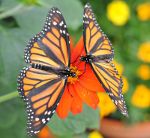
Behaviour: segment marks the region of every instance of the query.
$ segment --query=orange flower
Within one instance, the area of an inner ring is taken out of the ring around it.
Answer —
[[[101,92],[104,91],[104,90],[95,76],[90,67],[87,63],[85,71],[85,63],[79,61],[80,56],[84,54],[84,49],[83,38],[82,36],[74,49],[72,43],[71,46],[71,70],[76,73],[76,77],[74,78],[70,77],[68,78],[68,82],[63,95],[57,108],[57,113],[60,118],[64,118],[67,117],[68,113],[71,111],[74,115],[80,113],[82,110],[83,103],[87,103],[86,104],[94,109],[98,106],[99,100],[98,95],[97,97],[97,92]]]
[[[40,131],[40,134],[39,132],[37,136],[39,137],[37,138],[54,138],[54,137],[50,130],[48,126],[46,126]]]

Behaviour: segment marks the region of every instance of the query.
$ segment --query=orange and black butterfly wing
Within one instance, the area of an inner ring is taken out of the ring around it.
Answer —
[[[122,86],[123,84],[122,79],[119,75],[116,69],[112,63],[110,63],[103,61],[105,62],[92,62],[91,64],[92,68],[98,79],[101,83],[105,90],[108,94],[121,113],[126,116],[128,116],[128,114],[126,106],[122,93]]]
[[[90,5],[88,4],[86,4],[84,9],[83,20],[83,30],[84,44],[87,55],[99,56],[104,55],[110,55],[108,56],[112,59],[114,55],[113,49],[109,40],[107,37],[102,31],[97,22],[93,12]]]
[[[70,66],[70,48],[69,35],[67,29],[66,24],[62,15],[60,11],[56,8],[52,8],[48,14],[45,25],[42,31],[30,40],[25,50],[25,61],[31,64],[30,66],[23,69],[20,74],[18,78],[18,90],[20,94],[23,98],[27,105],[28,119],[28,132],[31,136],[39,132],[47,122],[48,122],[55,111],[56,108],[64,91],[65,85],[66,87],[67,77],[65,76],[61,76],[58,72],[60,70],[64,70]],[[48,71],[41,70],[40,68],[36,69],[33,65],[41,66],[45,66],[52,69],[52,72]]]
[[[33,68],[31,66],[24,68],[20,73],[18,80],[18,85],[19,83],[18,90],[22,96],[26,103],[27,108],[28,120],[27,127],[29,135],[33,135],[39,132],[47,123],[50,119],[54,113],[57,106],[64,91],[64,90],[66,83],[66,79],[60,77],[59,75],[49,72]]]
[[[114,55],[113,50],[111,44],[106,36],[102,31],[99,26],[94,16],[94,14],[89,4],[86,4],[84,9],[83,22],[83,31],[84,43],[86,54],[91,56],[94,58],[92,62],[90,64],[95,74],[107,93],[108,93],[110,97],[114,103],[118,108],[121,111],[122,115],[123,113],[126,117],[128,114],[124,99],[123,100],[122,89],[122,80],[114,66],[111,62],[111,59],[112,61]]]
[[[52,8],[48,14],[43,30],[30,40],[25,50],[25,61],[28,63],[43,64],[41,65],[49,66],[55,68],[60,68],[69,67],[70,65],[70,42],[66,24],[61,12],[56,8]]]

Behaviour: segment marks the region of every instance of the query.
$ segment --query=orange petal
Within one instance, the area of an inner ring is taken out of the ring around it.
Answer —
[[[81,55],[84,50],[84,46],[83,37],[82,35],[81,37],[77,44],[76,45],[76,46],[73,50],[71,54],[71,63],[74,63]]]
[[[88,90],[82,87],[79,83],[78,81],[75,85],[75,87],[74,87],[76,91],[79,96],[86,104],[95,109],[96,109],[97,106],[99,102],[99,99],[96,93]]]
[[[67,86],[64,92],[64,94],[63,94],[59,104],[56,110],[59,117],[63,119],[66,118],[70,110],[72,101],[73,99],[69,92],[68,91],[68,86]]]
[[[101,84],[96,77],[94,73],[89,65],[86,65],[86,72],[82,75],[81,76],[79,79],[80,79],[80,84],[84,87],[91,91],[98,92],[105,92],[105,91]]]
[[[77,66],[78,70],[83,72],[87,70],[85,70],[85,65],[86,63],[78,60],[78,62],[76,62],[72,65]],[[88,64],[87,63],[87,65],[88,65]]]
[[[38,134],[38,138],[49,138],[53,137],[53,136],[48,126],[45,126]]]
[[[70,50],[72,54],[74,47],[74,43],[72,42],[74,42],[72,37],[70,37]]]
[[[71,106],[71,111],[74,115],[80,113],[82,110],[82,100],[81,99],[77,94],[75,90],[73,85],[69,85],[69,90],[72,94],[73,96],[73,100]]]

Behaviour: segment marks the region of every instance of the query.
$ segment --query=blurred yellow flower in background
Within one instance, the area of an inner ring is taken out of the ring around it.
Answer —
[[[150,20],[150,3],[146,2],[148,3],[144,3],[137,6],[137,14],[139,19],[143,21]]]
[[[126,77],[124,76],[122,77],[123,83],[122,93],[124,94],[128,91],[129,87],[128,81]]]
[[[138,69],[137,71],[137,75],[143,80],[149,80],[150,78],[150,67],[148,65],[144,64],[142,64]]]
[[[123,65],[119,63],[115,60],[114,59],[113,63],[118,71],[119,75],[122,75],[124,70],[124,69]]]
[[[91,132],[88,136],[88,138],[104,138],[98,131],[95,131]]]
[[[145,85],[141,84],[142,85],[138,85],[135,90],[133,94],[131,99],[131,103],[135,106],[141,108],[146,108],[150,106],[150,91]]]
[[[146,43],[142,43],[139,48],[138,51],[137,55],[139,59],[145,62],[149,62],[150,64],[150,42],[144,42]]]
[[[99,104],[100,112],[100,116],[101,118],[110,114],[116,111],[116,106],[115,105],[110,98],[107,93],[103,92],[102,92],[98,94],[100,100]]]
[[[121,1],[117,0],[118,1],[112,1],[112,2],[108,4],[107,9],[107,16],[110,21],[114,24],[118,26],[121,26],[126,24],[130,16],[130,11],[128,6],[125,1]]]

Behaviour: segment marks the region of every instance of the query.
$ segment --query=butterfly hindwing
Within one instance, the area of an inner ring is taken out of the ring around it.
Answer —
[[[26,67],[28,68],[25,68],[21,71],[20,76],[18,82],[19,85],[18,90],[23,98],[27,105],[28,121],[28,132],[31,136],[32,135],[36,133],[39,132],[44,125],[48,122],[55,111],[56,108],[63,93],[65,87],[66,81],[66,79],[61,78],[57,75],[56,74],[41,70],[30,67]]]
[[[95,58],[94,59],[90,64],[96,76],[104,88],[106,92],[107,92],[114,103],[118,108],[121,112],[123,114],[127,116],[128,115],[127,110],[124,99],[123,100],[122,89],[122,80],[113,64],[111,62],[113,58],[114,54],[113,49],[110,42],[107,37],[102,31],[99,26],[95,18],[94,14],[90,5],[88,4],[86,4],[84,9],[83,22],[83,31],[84,43],[86,54],[91,56]]]
[[[123,84],[122,79],[119,75],[116,69],[112,63],[100,62],[101,63],[95,62],[93,63],[91,63],[93,70],[96,75],[98,79],[101,83],[105,90],[108,94],[114,103],[118,108],[122,114],[127,115],[128,113],[127,114],[127,109],[125,103],[122,93],[122,86]]]
[[[19,75],[18,78],[18,90],[21,97],[25,100],[26,100],[26,98],[32,90],[37,88],[41,86],[54,79],[59,78],[58,75],[57,75],[53,73],[48,72],[41,70],[33,68],[30,66],[28,67],[26,67],[21,70]]]

